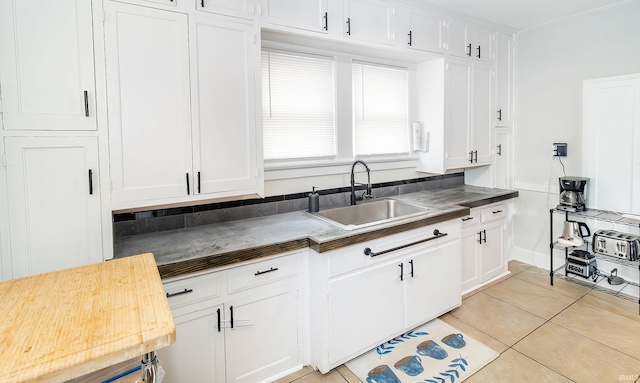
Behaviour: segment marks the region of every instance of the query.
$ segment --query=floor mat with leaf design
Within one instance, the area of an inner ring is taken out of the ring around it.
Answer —
[[[395,338],[364,354],[346,363],[347,367],[364,382],[371,383],[415,383],[419,382],[432,383],[454,383],[462,381],[499,356],[499,353],[495,351],[438,319],[434,319],[426,324]]]

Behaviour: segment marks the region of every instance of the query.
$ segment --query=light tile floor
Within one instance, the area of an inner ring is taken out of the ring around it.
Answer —
[[[513,260],[509,264],[510,275],[464,296],[462,306],[439,318],[499,352],[499,357],[465,381],[470,383],[493,382],[595,382],[599,383],[620,382],[640,383],[640,319],[638,303],[594,290],[568,281],[556,279],[553,287],[549,283],[549,272]],[[277,381],[277,383],[362,383],[346,366],[341,366],[323,375],[309,367]]]

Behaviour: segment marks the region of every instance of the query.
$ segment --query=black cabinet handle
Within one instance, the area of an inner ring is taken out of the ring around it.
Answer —
[[[493,214],[497,214],[502,212],[502,210],[496,210],[498,211],[493,211]]]
[[[204,8],[205,6],[204,0],[201,0],[201,7]]]
[[[471,56],[472,44],[468,44],[467,49],[468,49],[467,54],[470,58]]]
[[[409,39],[408,45],[411,46],[412,46],[412,31],[411,31],[408,33]]]
[[[470,156],[470,163],[473,163],[473,151],[471,151],[469,152]]]
[[[88,117],[89,117],[89,106],[88,95],[88,91],[85,90],[83,93],[84,97],[84,104],[85,116]]]
[[[197,188],[199,195],[201,192],[201,174],[199,170],[197,173]]]
[[[411,268],[410,272],[411,278],[414,278],[414,261],[412,260],[410,260],[409,263],[411,266]]]
[[[497,155],[500,156],[502,155],[501,144],[500,144],[498,145],[497,146],[498,150]]]
[[[502,121],[502,119],[501,112],[502,112],[500,108],[498,111],[498,121]]]
[[[166,297],[168,298],[176,296],[186,294],[191,293],[194,291],[191,289],[187,289],[185,288],[184,290],[179,292],[173,293],[166,293]]]
[[[189,177],[189,173],[186,173],[186,178],[187,190],[187,194],[190,195],[190,186]]]
[[[347,35],[351,36],[349,35],[351,35],[351,31],[350,18],[348,18],[346,23],[347,23],[348,28],[347,33]]]
[[[403,281],[403,268],[404,263],[400,263],[398,266],[400,267],[400,280]]]
[[[324,29],[326,31],[328,31],[328,12],[325,12],[324,17],[323,17],[325,22]]]
[[[477,52],[478,52],[476,57],[479,58],[481,58],[481,46],[478,46],[477,48]]]
[[[482,230],[483,235],[484,233],[483,243],[486,243],[487,241],[486,234],[486,230]]]
[[[230,313],[230,326],[233,330],[234,326],[234,321],[233,306],[231,306],[229,307]]]
[[[482,244],[482,231],[480,231],[477,233],[479,237],[478,239],[478,243],[481,244]]]
[[[433,236],[428,238],[403,245],[386,250],[376,253],[369,248],[368,247],[364,249],[364,255],[374,257],[409,247],[426,242],[443,237],[449,235],[446,233],[441,233],[437,229],[433,231]]]
[[[88,171],[89,189],[89,194],[92,195],[93,193],[93,174],[92,169],[89,169]]]
[[[474,219],[474,218],[473,216],[469,216],[471,217],[463,218],[462,219],[463,222],[468,221]]]
[[[474,162],[477,163],[478,159],[477,150],[475,150],[474,153],[474,158],[475,156]]]
[[[258,271],[255,273],[255,277],[256,276],[268,273],[273,272],[278,270],[278,268],[273,268],[272,266],[269,270],[263,271]]]
[[[217,309],[217,320],[218,328],[218,332],[221,332],[221,310],[219,309]]]

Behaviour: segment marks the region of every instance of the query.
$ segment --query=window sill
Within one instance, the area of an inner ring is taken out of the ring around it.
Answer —
[[[341,160],[327,160],[323,161],[303,162],[275,163],[265,164],[265,180],[275,180],[317,176],[321,176],[343,174],[350,174],[353,161]],[[417,165],[418,157],[412,154],[404,157],[390,158],[359,158],[365,161],[372,171],[381,170],[388,170],[410,168],[415,168]]]

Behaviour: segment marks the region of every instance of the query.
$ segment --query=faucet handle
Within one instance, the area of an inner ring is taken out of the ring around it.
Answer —
[[[363,191],[361,196],[360,198],[364,200],[365,199],[370,199],[374,198],[372,194],[368,191],[364,190],[366,191]]]

